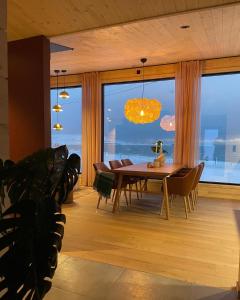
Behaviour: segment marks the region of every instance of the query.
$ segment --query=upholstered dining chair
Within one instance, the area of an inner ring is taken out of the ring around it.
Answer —
[[[206,163],[202,162],[198,165],[198,171],[196,175],[192,190],[190,194],[190,201],[192,205],[192,210],[193,208],[193,211],[196,206],[198,198],[198,184],[200,180],[205,164]],[[193,168],[183,168],[178,171],[178,172],[173,175],[173,177],[182,177],[189,173],[192,169]],[[171,199],[172,201],[172,198]]]
[[[195,178],[192,191],[191,192],[191,196],[193,207],[194,208],[196,207],[198,199],[198,185],[202,174],[205,166],[205,164],[206,163],[202,162],[198,165],[198,171]]]
[[[133,165],[133,162],[129,159],[121,159],[122,165],[125,166]]]
[[[136,177],[137,181],[138,183],[139,181],[140,189],[140,193],[142,199],[142,195],[143,191],[147,190],[147,178],[140,176],[141,177]],[[133,162],[129,159],[121,159],[122,165],[125,166],[133,165]],[[143,183],[141,182],[144,181]]]
[[[95,172],[99,171],[106,172],[111,172],[111,169],[103,162],[97,162],[99,163],[94,163],[93,165]],[[127,182],[123,180],[120,193],[121,195],[122,190],[124,190],[124,194],[126,202],[127,206],[128,205],[128,201],[126,193]],[[116,177],[113,185],[113,189],[112,202],[115,196],[116,191],[118,182]],[[99,205],[102,197],[99,194],[98,205],[97,203],[97,208],[99,208]],[[107,197],[106,199],[106,205],[107,203]]]
[[[137,178],[130,176],[124,176],[123,181],[127,183],[129,187],[129,201],[131,205],[131,200],[132,186],[135,185],[136,189],[137,199],[139,199],[138,188],[137,184],[138,178]],[[123,167],[123,164],[118,160],[111,160],[113,161],[109,161],[109,164],[111,169],[115,169]]]
[[[188,212],[191,212],[190,194],[192,192],[195,180],[199,167],[198,165],[197,167],[193,168],[187,173],[183,176],[168,176],[167,179],[167,187],[169,196],[176,195],[183,197],[185,208],[185,214],[187,219],[188,217]],[[163,207],[163,203],[162,201],[161,212],[162,214]]]

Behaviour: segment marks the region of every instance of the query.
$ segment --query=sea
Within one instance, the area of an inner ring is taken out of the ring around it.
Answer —
[[[205,168],[201,180],[207,182],[229,183],[234,184],[240,184],[240,163],[233,162],[229,161],[227,162],[223,160],[225,150],[225,146],[216,148],[213,149],[213,145],[200,145],[200,161],[205,161]],[[111,160],[116,159],[122,159],[127,158],[131,159],[134,163],[151,162],[157,157],[152,151],[151,148],[152,145],[146,144],[136,144],[126,143],[123,141],[118,141],[115,143],[104,142],[104,152],[103,154],[104,162],[107,163]],[[81,135],[71,134],[52,134],[52,147],[57,147],[61,145],[67,145],[70,154],[73,153],[77,153],[81,158],[82,149],[81,142],[82,138]],[[173,147],[174,149],[173,141],[169,141],[164,144],[166,163],[173,163]]]

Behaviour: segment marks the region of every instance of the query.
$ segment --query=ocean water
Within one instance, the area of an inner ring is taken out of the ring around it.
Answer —
[[[104,160],[107,164],[110,160],[127,158],[131,159],[134,163],[151,162],[156,158],[155,154],[151,150],[151,145],[139,144],[140,145],[125,143],[121,141],[121,143],[115,144],[104,143]],[[229,183],[240,184],[240,163],[226,162],[222,160],[209,159],[209,155],[204,157],[201,154],[201,161],[205,161],[205,168],[201,179],[202,181],[211,182]],[[61,145],[66,144],[69,150],[69,154],[73,153],[77,153],[81,157],[82,150],[81,143],[81,136],[72,134],[56,134],[52,136],[52,147],[57,147]],[[168,153],[166,155],[166,162],[169,163],[173,162],[173,144],[169,143],[170,144],[164,146]],[[225,157],[222,154],[222,149],[219,157]],[[200,153],[203,152],[200,148]]]

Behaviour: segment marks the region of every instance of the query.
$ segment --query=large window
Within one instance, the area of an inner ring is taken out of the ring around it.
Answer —
[[[240,74],[221,74],[223,75],[206,76],[202,77],[201,122],[200,153],[200,159],[205,161],[206,166],[202,178],[203,181],[211,182],[230,183],[240,183]]]
[[[155,158],[155,156],[150,147],[158,140],[162,140],[164,143],[163,147],[167,152],[166,157],[168,161],[172,161],[173,155],[174,141],[175,131],[167,131],[160,127],[160,121],[165,115],[174,116],[175,81],[174,79],[165,80],[146,81],[144,96],[150,98],[159,100],[162,105],[162,109],[160,119],[150,124],[135,124],[128,121],[124,115],[124,106],[126,101],[131,98],[141,97],[142,87],[142,82],[132,83],[108,84],[103,86],[104,102],[104,161],[107,162],[110,160],[115,159],[129,158],[135,163],[151,161]]]
[[[51,139],[52,147],[55,147],[66,144],[68,148],[70,154],[72,153],[76,153],[81,156],[82,134],[82,87],[72,87],[67,89],[70,96],[70,98],[66,100],[59,98],[59,102],[63,107],[63,112],[58,113],[59,119],[59,123],[61,123],[63,127],[63,131],[56,131],[52,129],[52,134]],[[51,89],[51,109],[55,103],[56,105],[56,89]],[[57,113],[51,110],[51,129],[57,121]]]

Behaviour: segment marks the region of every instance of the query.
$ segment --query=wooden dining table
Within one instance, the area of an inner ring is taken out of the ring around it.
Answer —
[[[163,185],[163,198],[166,214],[166,218],[169,219],[169,203],[167,185],[167,176],[169,176],[175,173],[185,166],[178,164],[164,164],[163,166],[156,168],[149,168],[146,163],[142,163],[140,164],[135,164],[127,166],[124,166],[120,168],[114,169],[111,171],[118,175],[118,181],[117,190],[115,194],[113,208],[112,212],[114,213],[120,200],[121,189],[123,178],[124,176],[141,177],[148,179],[157,179],[162,181]]]

